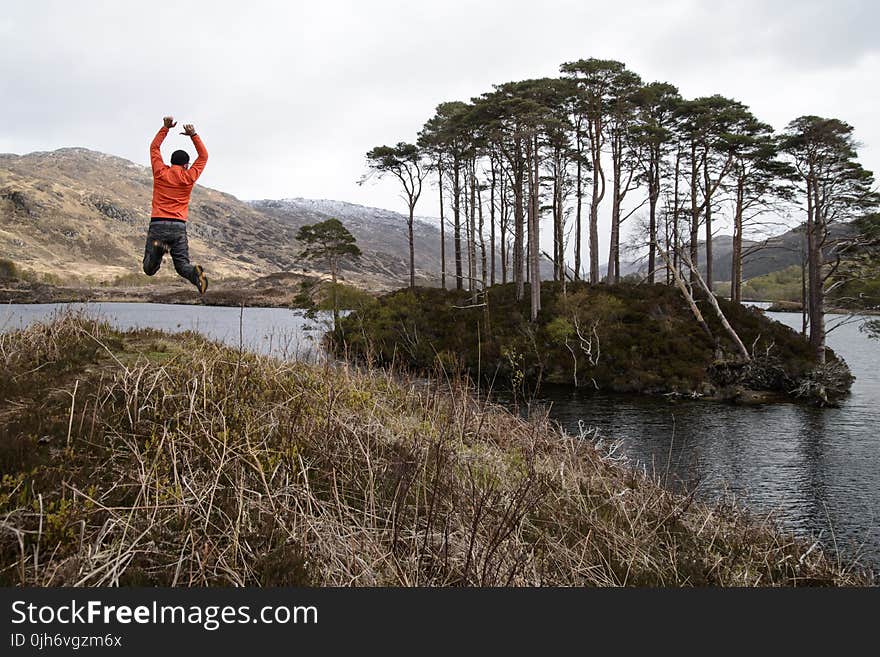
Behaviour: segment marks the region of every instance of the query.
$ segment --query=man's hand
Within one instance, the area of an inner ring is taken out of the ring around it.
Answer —
[[[197,134],[194,128],[193,124],[183,124],[184,131],[179,134],[185,135],[191,137],[195,136]]]
[[[172,116],[165,116],[167,117],[163,117],[163,119],[164,127],[168,129],[175,127],[177,123],[173,118]]]

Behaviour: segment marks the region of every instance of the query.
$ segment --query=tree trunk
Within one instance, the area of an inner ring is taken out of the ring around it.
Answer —
[[[593,170],[592,201],[590,211],[589,239],[590,265],[590,281],[593,285],[599,282],[598,206],[605,194],[605,178],[601,163],[601,120],[591,121],[591,150]]]
[[[440,216],[441,264],[441,286],[443,290],[447,290],[446,277],[445,241],[444,197],[443,194],[443,173],[442,164],[438,164],[439,186]]]
[[[330,258],[331,270],[331,300],[333,311],[333,329],[334,333],[338,333],[339,317],[339,313],[337,297],[337,262],[336,258]]]
[[[606,276],[606,280],[609,284],[618,282],[617,268],[617,243],[619,232],[619,210],[616,189],[612,203],[612,208],[610,232],[609,247],[609,256]]]
[[[738,303],[742,303],[742,249],[743,229],[744,179],[740,176],[737,183],[737,191],[733,227],[732,261],[731,282],[731,291],[730,296],[731,300]]]
[[[614,131],[611,136],[612,152],[612,167],[613,175],[611,224],[609,254],[607,273],[607,283],[612,284],[619,283],[620,278],[619,271],[619,245],[621,202],[622,142],[621,136]]]
[[[505,172],[501,164],[500,175],[500,197],[499,201],[500,229],[500,245],[501,267],[502,284],[508,283],[508,270],[509,264],[507,246],[508,248],[509,209],[507,196]]]
[[[561,231],[559,229],[559,218],[557,202],[558,192],[557,158],[554,158],[553,180],[551,210],[552,210],[553,234],[553,280],[557,281],[561,280],[559,275],[561,258],[560,255],[560,243],[559,236]]]
[[[690,261],[686,263],[695,275],[699,284],[705,293],[710,304],[713,308],[723,327],[733,341],[742,358],[748,363],[751,359],[749,353],[736,332],[729,323],[719,305],[716,298],[701,275],[699,271]]]
[[[524,200],[523,195],[524,175],[523,166],[521,160],[514,165],[514,231],[513,274],[516,287],[516,299],[520,302],[524,297],[524,266],[523,257],[524,235]],[[517,157],[521,152],[521,145],[517,143]]]
[[[705,194],[705,216],[706,242],[705,246],[706,258],[706,276],[705,281],[710,291],[713,289],[713,266],[712,241],[713,243],[711,216],[711,197],[712,195],[710,183],[711,183],[708,166],[709,157],[708,152],[704,156],[703,167]]]
[[[806,238],[806,223],[805,230],[802,240],[801,265],[801,299],[802,329],[801,334],[806,338],[808,327],[808,312],[809,308],[807,290],[807,270],[808,264]],[[811,203],[808,199],[808,205],[811,206]]]
[[[496,282],[496,243],[495,220],[495,202],[496,180],[496,168],[494,158],[490,159],[491,177],[490,200],[490,285],[494,286]]]
[[[822,228],[822,210],[817,181],[811,176],[807,183],[808,199],[812,191],[812,200],[808,200],[808,216],[807,227],[808,252],[810,343],[813,348],[819,364],[825,364],[825,333],[824,310],[824,293],[821,268],[822,264],[821,241]]]
[[[656,255],[657,227],[656,210],[659,195],[659,151],[659,145],[655,150],[654,146],[651,146],[649,169],[649,250],[648,265],[649,275],[648,282],[651,284],[655,283]]]
[[[690,259],[694,267],[698,267],[699,262],[698,251],[699,227],[699,208],[697,199],[698,191],[698,166],[696,156],[696,141],[691,141],[691,176],[690,185],[691,207],[690,246]],[[695,277],[692,272],[691,277],[692,284],[696,284]]]
[[[529,251],[531,306],[531,321],[535,323],[540,307],[540,283],[539,258],[540,250],[539,241],[540,237],[539,232],[539,158],[537,134],[528,143],[527,152],[529,196],[528,216],[529,220]]]
[[[677,146],[674,176],[673,207],[673,234],[672,238],[673,242],[673,260],[672,265],[678,270],[678,254],[680,246],[680,197],[679,188],[680,178],[681,149],[680,144]],[[672,280],[671,273],[667,272],[667,276],[670,281]],[[669,249],[668,243],[665,248]]]
[[[556,223],[557,229],[557,240],[559,247],[559,279],[562,283],[563,292],[565,291],[566,281],[565,246],[564,229],[564,195],[563,191],[564,185],[564,181],[565,165],[560,154],[557,166],[556,207],[558,218]]]
[[[453,202],[454,224],[454,252],[455,256],[456,290],[463,290],[462,254],[461,241],[461,221],[460,212],[461,190],[461,164],[457,156],[453,161]]]
[[[670,232],[670,213],[668,207],[664,211],[664,242],[667,246],[671,243],[672,235]],[[670,285],[672,281],[671,274],[664,265],[665,275],[665,284]],[[656,252],[656,245],[655,247],[655,254]]]
[[[411,289],[415,287],[414,247],[413,225],[414,219],[414,204],[410,201],[409,208],[408,230],[409,252],[410,284]]]
[[[487,266],[487,258],[484,233],[484,224],[483,209],[480,186],[477,183],[476,187],[477,197],[478,227],[477,233],[479,237],[480,253],[482,290],[486,290],[488,277]]]
[[[469,231],[468,260],[469,282],[468,288],[474,296],[477,292],[476,279],[476,242],[477,238],[476,225],[476,188],[475,163],[472,159],[469,165],[470,202],[469,205]]]
[[[529,180],[531,173],[531,161],[527,159],[526,166],[526,172],[524,175],[524,182],[526,189],[524,192],[524,202],[528,204],[524,211],[525,213],[524,255],[525,283],[529,284],[531,277],[530,242],[531,234],[531,218],[530,209],[532,201],[531,196],[531,184]]]
[[[463,245],[463,261],[462,265],[463,271],[463,283],[464,289],[470,291],[472,279],[470,275],[471,264],[470,257],[471,234],[468,189],[468,179],[469,175],[466,163],[462,181],[462,196],[463,230],[464,234]]]
[[[678,272],[677,267],[673,267],[667,252],[665,250],[658,247],[658,251],[663,259],[669,271],[671,271],[675,285],[679,288],[690,308],[692,313],[700,326],[710,339],[714,342],[714,337],[703,317],[684,281]]]
[[[574,280],[580,280],[581,274],[581,254],[582,232],[582,198],[583,194],[582,185],[582,151],[583,147],[580,132],[580,126],[578,126],[576,135],[577,153],[576,184],[576,213],[575,236],[574,269]]]

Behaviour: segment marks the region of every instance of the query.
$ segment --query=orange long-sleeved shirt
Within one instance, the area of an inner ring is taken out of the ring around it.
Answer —
[[[206,166],[208,155],[206,148],[198,135],[193,135],[192,140],[198,154],[197,158],[188,169],[178,165],[167,166],[164,162],[160,151],[160,147],[168,132],[168,128],[162,127],[150,144],[150,154],[154,181],[151,218],[160,218],[175,219],[186,221],[188,216],[188,206],[192,189],[196,181]]]

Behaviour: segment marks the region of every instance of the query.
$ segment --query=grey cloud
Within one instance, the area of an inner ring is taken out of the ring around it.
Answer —
[[[330,0],[314,3],[217,0],[213,2],[84,3],[33,1],[8,3],[0,20],[0,96],[0,147],[20,152],[73,145],[87,146],[147,163],[146,145],[165,112],[196,123],[213,155],[202,182],[245,198],[294,196],[334,198],[401,210],[397,189],[390,182],[357,187],[365,151],[375,144],[411,140],[439,102],[473,97],[503,81],[556,74],[561,62],[591,56],[620,59],[645,77],[677,83],[687,94],[722,93],[735,96],[776,121],[813,111],[853,117],[868,166],[880,164],[880,133],[867,118],[876,100],[877,74],[863,62],[877,53],[873,30],[880,13],[873,2],[791,2],[664,0],[608,3],[573,0],[424,3],[398,0],[367,2]],[[435,194],[426,196],[419,214],[437,214]],[[795,82],[800,93],[780,93],[780,87]]]

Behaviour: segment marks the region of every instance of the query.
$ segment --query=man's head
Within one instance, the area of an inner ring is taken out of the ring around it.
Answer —
[[[177,150],[172,153],[171,158],[171,165],[177,165],[186,167],[188,164],[190,159],[188,153],[182,150]]]

